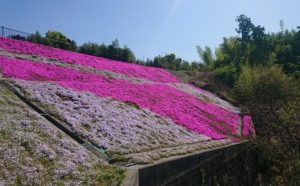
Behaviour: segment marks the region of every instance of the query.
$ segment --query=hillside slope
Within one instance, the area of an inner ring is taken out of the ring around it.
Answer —
[[[131,64],[85,55],[44,46],[0,37],[0,68],[5,79],[13,86],[27,99],[40,107],[48,113],[70,127],[73,133],[88,141],[96,147],[105,151],[108,156],[118,155],[118,160],[136,163],[148,163],[161,158],[187,153],[202,149],[210,149],[228,144],[240,137],[250,137],[255,133],[251,124],[251,118],[247,115],[241,117],[240,110],[229,103],[208,92],[182,82],[166,70],[162,69]]]
[[[103,185],[110,185],[120,183],[124,175],[121,169],[107,165],[107,163],[99,159],[87,150],[81,146],[27,106],[8,89],[0,83],[0,144],[0,185],[51,185],[56,184],[73,185],[90,184]]]

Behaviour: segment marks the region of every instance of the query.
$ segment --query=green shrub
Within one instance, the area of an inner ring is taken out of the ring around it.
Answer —
[[[213,73],[215,77],[217,80],[218,81],[224,84],[225,84],[230,87],[233,87],[234,84],[236,79],[236,75],[237,69],[232,65],[228,65],[220,67],[219,67],[215,69]]]

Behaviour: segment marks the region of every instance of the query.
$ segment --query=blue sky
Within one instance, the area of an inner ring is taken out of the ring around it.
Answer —
[[[125,44],[130,47],[138,58],[142,59],[151,58],[157,55],[163,55],[169,53],[173,53],[182,58],[190,61],[199,60],[195,47],[196,45],[205,46],[216,47],[222,42],[221,38],[236,35],[234,30],[237,26],[235,19],[239,14],[244,14],[251,18],[254,25],[262,25],[270,32],[275,32],[279,31],[279,21],[283,20],[286,29],[295,28],[300,25],[300,0],[50,0],[1,0],[0,7],[0,25],[28,32],[34,32],[38,30],[43,34],[48,30],[55,30],[60,31],[80,44],[87,41],[110,44],[113,39],[118,38],[121,45]]]

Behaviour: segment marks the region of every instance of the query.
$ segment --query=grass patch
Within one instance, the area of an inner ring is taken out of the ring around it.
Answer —
[[[0,141],[5,141],[9,139],[10,137],[12,132],[8,129],[1,129],[0,132]]]
[[[125,169],[122,169],[117,167],[111,166],[97,165],[96,167],[92,167],[94,168],[96,172],[96,176],[98,176],[94,179],[97,180],[98,184],[103,184],[104,186],[115,185],[120,185],[125,177]]]

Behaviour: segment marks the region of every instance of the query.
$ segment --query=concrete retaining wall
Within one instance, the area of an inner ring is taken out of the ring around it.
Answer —
[[[167,159],[161,162],[156,163],[152,165],[136,167],[129,169],[127,180],[125,180],[124,185],[129,185],[152,186],[161,185],[184,186],[203,185],[207,186],[222,185],[234,186],[247,185],[251,186],[255,184],[257,173],[257,157],[254,151],[252,150],[250,142],[243,142],[232,145],[204,152],[201,152],[194,154],[173,159]]]

